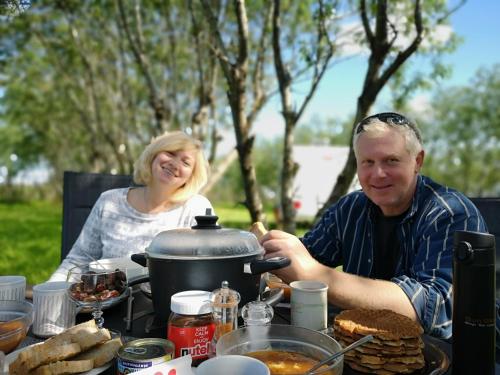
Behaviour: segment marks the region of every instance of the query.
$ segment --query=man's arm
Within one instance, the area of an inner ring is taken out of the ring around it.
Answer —
[[[394,283],[389,281],[371,279],[347,273],[331,268],[320,263],[313,258],[298,238],[285,232],[273,230],[268,233],[260,240],[266,251],[266,258],[277,256],[284,256],[291,259],[292,264],[284,269],[273,271],[278,277],[287,282],[298,280],[317,280],[326,283],[329,287],[328,295],[330,303],[344,309],[353,308],[390,309],[418,321],[417,315],[411,302],[401,288]]]

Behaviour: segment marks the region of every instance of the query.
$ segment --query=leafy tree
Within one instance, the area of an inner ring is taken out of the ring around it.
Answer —
[[[356,112],[351,129],[351,140],[354,127],[362,118],[366,117],[381,91],[407,61],[419,51],[422,55],[437,53],[442,51],[441,43],[434,43],[432,31],[439,26],[446,23],[450,14],[460,7],[463,2],[453,8],[449,8],[446,2],[441,0],[420,2],[420,0],[410,1],[389,2],[385,0],[375,0],[371,1],[359,0],[357,5],[363,29],[363,32],[359,34],[359,41],[369,49],[369,56],[362,91],[358,98]],[[347,192],[356,172],[356,163],[351,141],[351,146],[347,161],[335,184],[329,197],[317,214],[317,220],[325,210]]]
[[[424,172],[437,180],[466,193],[470,196],[498,196],[500,192],[500,106],[500,64],[488,69],[480,69],[470,84],[464,87],[456,87],[441,89],[434,95],[432,115],[423,117],[420,121],[426,138],[426,160],[424,164]]]

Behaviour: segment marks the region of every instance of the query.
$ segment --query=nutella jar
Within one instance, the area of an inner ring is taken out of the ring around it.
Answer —
[[[209,291],[187,291],[174,294],[171,298],[171,303],[170,307],[171,313],[168,323],[167,334],[168,339],[175,344],[175,358],[190,354],[193,360],[192,365],[197,366],[209,357],[210,346],[215,330],[215,323],[213,317]]]

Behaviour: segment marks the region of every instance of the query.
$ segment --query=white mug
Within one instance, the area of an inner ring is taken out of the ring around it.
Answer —
[[[291,291],[291,324],[297,326],[315,330],[322,330],[327,328],[327,316],[328,304],[327,297],[328,285],[319,281],[295,281],[290,283]]]
[[[24,276],[0,276],[0,300],[17,300],[22,301],[25,299],[26,279]]]
[[[32,330],[35,335],[42,337],[49,337],[60,333],[66,329],[75,325],[75,318],[78,311],[76,303],[69,298],[67,289],[71,283],[61,281],[59,282],[48,282],[36,285],[33,288],[34,322],[33,320]]]

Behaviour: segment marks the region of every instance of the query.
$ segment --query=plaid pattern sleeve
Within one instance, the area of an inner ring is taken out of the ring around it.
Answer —
[[[401,254],[393,280],[407,295],[414,307],[426,333],[445,339],[451,337],[452,331],[451,319],[452,315],[452,277],[453,233],[457,230],[465,230],[487,232],[484,221],[476,207],[463,194],[436,183],[427,177],[419,176],[415,195],[410,209],[398,227],[398,235],[401,248]],[[345,196],[329,209],[315,227],[305,235],[302,241],[314,257],[322,263],[331,266],[342,264],[345,272],[371,277],[374,249],[372,216],[371,211],[372,204],[362,192],[358,191]]]

